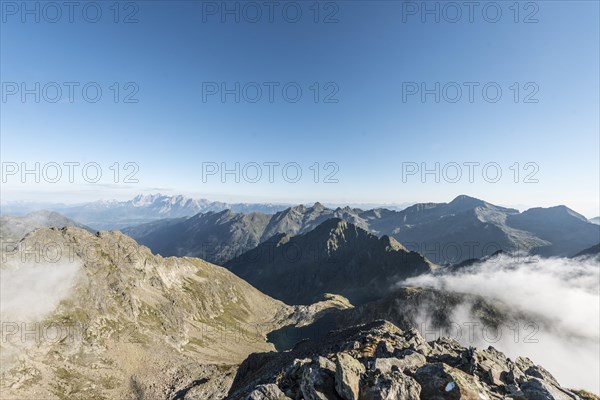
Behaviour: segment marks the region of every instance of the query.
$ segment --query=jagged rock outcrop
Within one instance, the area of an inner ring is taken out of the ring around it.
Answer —
[[[291,352],[251,354],[239,368],[228,396],[231,400],[262,399],[381,399],[429,400],[456,399],[481,400],[503,399],[536,400],[598,399],[593,395],[574,392],[561,386],[550,373],[527,358],[510,359],[492,347],[485,349],[465,348],[452,339],[441,338],[427,343],[415,329],[403,330],[386,321],[376,321],[371,323],[332,332],[321,342],[301,342]]]

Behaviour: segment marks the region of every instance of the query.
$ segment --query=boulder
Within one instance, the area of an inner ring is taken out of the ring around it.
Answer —
[[[537,378],[532,378],[521,385],[521,390],[524,394],[527,400],[546,400],[550,399],[555,400],[573,400],[580,398],[573,393],[572,393],[564,389],[557,387],[550,382]]]
[[[292,400],[282,392],[277,385],[274,384],[258,385],[250,394],[247,398],[247,400]]]
[[[382,374],[377,370],[367,378],[361,387],[360,396],[360,400],[394,400],[398,399],[409,400],[420,400],[421,387],[414,379],[397,370],[395,371]]]
[[[421,385],[421,394],[422,398],[432,400],[452,400],[456,399],[469,400],[489,400],[493,398],[486,394],[487,391],[477,379],[477,378],[460,370],[443,363],[436,363],[432,364],[428,364],[416,370],[414,377],[417,382]],[[495,398],[503,398],[499,396]]]
[[[338,353],[336,362],[335,385],[338,394],[345,400],[357,400],[359,395],[359,385],[361,376],[365,371],[365,367],[358,361],[346,353]]]

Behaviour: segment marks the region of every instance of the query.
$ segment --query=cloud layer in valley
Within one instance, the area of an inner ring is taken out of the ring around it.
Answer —
[[[552,373],[562,385],[577,389],[582,388],[599,394],[600,358],[600,267],[597,259],[529,258],[517,260],[507,255],[502,255],[454,273],[423,275],[402,281],[399,285],[426,287],[479,295],[500,300],[516,311],[532,315],[545,322],[531,326],[519,326],[518,336],[514,327],[502,327],[503,332],[497,339],[495,334],[486,335],[481,329],[474,329],[475,336],[471,340],[466,333],[459,340],[464,344],[485,347],[492,345],[513,359],[520,355],[529,357],[537,364],[542,365]],[[478,319],[469,314],[469,307],[459,306],[454,311],[451,320],[462,327]]]

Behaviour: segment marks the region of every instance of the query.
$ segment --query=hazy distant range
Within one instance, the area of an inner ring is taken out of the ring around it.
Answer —
[[[228,209],[240,213],[246,213],[258,212],[266,214],[273,214],[287,209],[298,204],[270,203],[229,203],[192,198],[181,195],[171,196],[159,194],[139,195],[128,201],[106,200],[85,203],[73,204],[20,201],[5,202],[0,205],[0,215],[18,216],[41,210],[54,211],[85,225],[98,230],[105,230],[118,229],[162,219],[190,217],[199,213],[218,212]],[[375,208],[384,208],[397,211],[402,210],[415,203],[383,204],[346,204],[342,205],[325,203],[325,207],[334,208],[348,206],[354,208],[370,209]]]

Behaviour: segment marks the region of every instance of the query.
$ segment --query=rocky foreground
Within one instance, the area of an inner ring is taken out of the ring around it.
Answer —
[[[227,398],[248,400],[325,399],[364,400],[407,399],[460,399],[479,400],[494,399],[537,400],[600,399],[595,395],[563,388],[550,373],[527,358],[510,359],[492,347],[483,350],[463,347],[453,340],[441,338],[427,343],[415,329],[404,331],[386,321],[377,321],[372,323],[333,332],[321,343],[302,342],[289,352],[252,354],[239,368]]]

